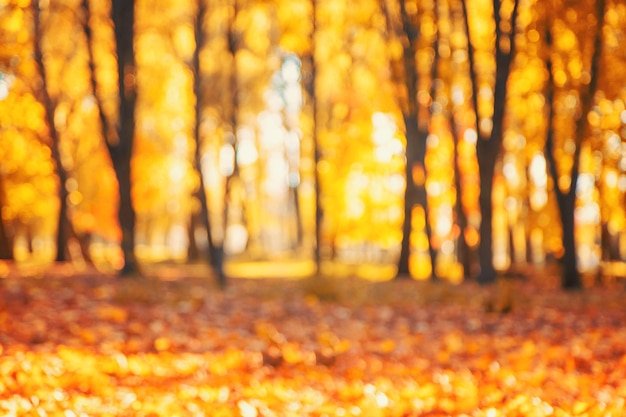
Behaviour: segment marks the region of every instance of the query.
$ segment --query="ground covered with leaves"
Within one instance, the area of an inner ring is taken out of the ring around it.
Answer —
[[[505,315],[485,306],[489,297],[500,303],[500,289],[488,293],[471,282],[457,286],[410,281],[374,283],[348,279],[271,280],[232,280],[226,291],[219,291],[208,277],[188,276],[172,267],[166,276],[123,280],[93,273],[43,273],[31,278],[11,274],[0,281],[0,410],[7,416],[373,416],[617,416],[626,414],[626,307],[623,287],[590,289],[572,294],[527,279],[507,282],[503,293],[511,309]]]

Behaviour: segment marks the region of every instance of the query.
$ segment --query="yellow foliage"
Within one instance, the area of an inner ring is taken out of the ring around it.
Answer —
[[[298,175],[304,241],[310,241],[314,225],[314,169],[321,177],[325,238],[344,242],[346,251],[371,243],[394,254],[402,235],[398,230],[402,213],[404,155],[396,149],[407,140],[398,132],[388,141],[395,153],[373,142],[372,114],[390,114],[402,131],[399,105],[401,79],[392,80],[390,60],[400,61],[404,51],[400,36],[393,36],[378,1],[325,1],[316,3],[317,15],[313,20],[310,0],[252,2],[237,10],[230,4],[211,4],[205,21],[206,43],[201,51],[201,98],[194,97],[193,73],[189,65],[195,47],[193,7],[170,1],[137,4],[136,47],[138,93],[133,198],[141,219],[173,217],[176,224],[186,224],[189,214],[198,207],[189,197],[198,186],[198,176],[191,164],[194,146],[195,102],[203,103],[201,139],[207,162],[213,213],[221,212],[224,178],[219,175],[219,153],[227,132],[248,129],[257,158],[242,171],[242,204],[251,234],[261,236],[265,218],[273,226],[287,224],[263,207],[270,170],[276,168],[278,150],[262,140],[257,116],[272,107],[284,106],[273,83],[284,54],[296,53],[306,72],[315,46],[315,97],[308,97],[309,74],[301,73],[297,87],[303,106],[295,116],[279,108],[277,126],[296,133],[299,155],[283,170]],[[462,203],[472,220],[469,235],[474,243],[479,189],[473,141],[452,138],[448,111],[452,113],[461,133],[473,124],[473,112],[469,109],[470,85],[465,35],[458,12],[434,1],[406,3],[407,11],[421,33],[418,55],[420,126],[430,133],[426,167],[412,169],[414,183],[428,187],[434,225],[440,217],[449,217],[456,198],[452,160],[457,151],[463,179]],[[573,137],[572,121],[580,111],[580,93],[575,90],[589,81],[589,26],[593,21],[590,5],[557,4],[564,12],[549,19],[554,37],[554,50],[546,51],[543,44],[544,7],[535,1],[521,6],[517,30],[517,52],[507,90],[506,128],[512,138],[524,137],[522,147],[516,139],[504,140],[507,153],[523,152],[515,166],[518,178],[523,177],[524,164],[544,145],[546,128],[545,57],[551,54],[556,91],[554,123],[561,185],[568,189],[572,150],[565,138]],[[101,138],[98,110],[93,96],[87,46],[76,2],[62,1],[63,7],[45,7],[43,42],[48,85],[55,104],[55,126],[61,134],[63,159],[78,183],[69,195],[73,221],[78,230],[105,229],[115,237],[116,184]],[[32,59],[32,36],[28,0],[2,2],[2,71],[15,77],[8,95],[0,104],[2,174],[8,173],[7,190],[19,190],[2,212],[11,219],[44,217],[53,208],[57,186],[50,155],[34,142],[49,140],[43,109],[37,98],[38,74]],[[623,4],[609,4],[603,36],[607,46],[598,109],[584,116],[594,130],[593,149],[602,152],[602,164],[619,162],[619,146],[609,146],[611,134],[622,136],[624,98],[618,82],[624,60],[618,49],[626,14]],[[479,90],[480,129],[484,134],[492,129],[495,30],[491,1],[479,0],[468,5]],[[113,31],[109,18],[109,2],[92,1],[91,26],[93,39],[97,93],[109,122],[116,124],[117,81]],[[440,52],[436,95],[430,98],[431,67],[436,52]],[[236,57],[230,55],[227,42],[230,22],[238,39]],[[513,1],[502,2],[502,29],[511,29],[508,20]],[[421,234],[425,223],[424,215],[417,212],[412,227]],[[313,164],[315,138],[323,159],[317,168]],[[593,196],[604,205],[602,212],[620,200]],[[414,249],[425,250],[428,243],[416,233]],[[231,89],[234,69],[238,85],[236,104]],[[522,181],[518,187],[508,187],[506,192],[527,193]],[[621,178],[620,171],[604,177],[613,184]],[[317,126],[313,126],[312,101],[316,100]],[[439,35],[439,51],[435,51],[431,42]],[[592,161],[584,164],[586,171],[595,169]],[[392,21],[398,12],[390,4]],[[434,236],[438,243],[450,236]],[[238,126],[231,126],[236,115]]]

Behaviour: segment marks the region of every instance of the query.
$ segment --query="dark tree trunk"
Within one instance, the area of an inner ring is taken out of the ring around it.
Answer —
[[[493,227],[492,223],[493,215],[492,192],[493,190],[493,177],[495,169],[495,158],[490,155],[489,149],[485,149],[485,145],[479,145],[477,152],[479,168],[479,179],[480,183],[479,204],[481,215],[481,222],[479,228],[480,241],[478,250],[479,258],[480,272],[478,276],[478,283],[485,284],[493,283],[497,279],[497,275],[493,265]],[[485,139],[479,136],[479,144],[488,142]]]
[[[136,216],[132,201],[131,188],[131,165],[135,128],[136,80],[136,70],[134,50],[134,0],[113,0],[111,10],[116,43],[119,98],[119,118],[116,141],[107,141],[107,145],[119,186],[119,201],[118,218],[122,234],[121,248],[124,256],[124,266],[120,272],[122,276],[138,273],[138,266],[135,254],[135,220]]]
[[[397,278],[409,277],[410,272],[409,267],[409,260],[411,253],[410,237],[412,229],[412,210],[416,200],[412,169],[415,163],[414,158],[415,152],[413,149],[415,145],[415,139],[418,133],[416,115],[414,119],[407,115],[404,117],[407,141],[406,150],[406,160],[405,171],[406,183],[404,195],[404,217],[402,227],[402,235],[400,256],[398,261]]]
[[[575,239],[574,207],[575,205],[575,186],[573,180],[569,192],[563,192],[558,185],[558,177],[557,164],[554,154],[554,136],[553,123],[554,101],[554,85],[552,75],[552,67],[551,58],[547,59],[547,68],[549,75],[546,96],[546,104],[548,108],[548,122],[546,142],[546,159],[549,172],[553,180],[559,214],[562,224],[562,240],[564,251],[561,261],[562,265],[562,288],[573,289],[580,288],[582,283],[580,275],[577,266]],[[551,36],[549,29],[546,36],[548,47],[551,47]],[[574,157],[578,158],[578,154]]]
[[[236,27],[236,22],[239,13],[238,0],[234,0],[233,4],[227,24],[227,32],[228,50],[232,64],[230,76],[231,112],[230,116],[232,133],[231,144],[236,155],[238,143],[237,130],[238,126],[239,96],[240,92],[239,83],[239,76],[237,64],[237,55],[241,36]],[[233,170],[231,174],[226,177],[223,199],[223,240],[221,245],[216,248],[215,261],[222,265],[226,257],[224,248],[227,238],[228,228],[230,220],[229,211],[230,198],[233,187],[233,182],[239,175],[239,169],[236,156],[233,161]],[[243,201],[241,201],[243,213]],[[220,278],[224,281],[225,277]]]
[[[575,239],[575,221],[574,217],[577,181],[580,173],[580,155],[583,142],[590,133],[587,117],[592,108],[595,94],[598,88],[600,59],[602,55],[602,31],[604,23],[605,8],[606,4],[605,0],[596,0],[596,12],[597,24],[595,29],[593,49],[590,68],[590,83],[580,92],[581,111],[575,125],[575,141],[576,147],[573,157],[573,163],[570,175],[571,179],[569,189],[565,192],[559,187],[558,174],[554,151],[554,131],[552,122],[554,109],[554,85],[551,59],[547,59],[547,68],[549,75],[547,97],[547,102],[549,113],[549,122],[546,141],[546,157],[550,173],[552,177],[562,224],[562,239],[564,251],[563,257],[562,280],[561,284],[564,289],[578,289],[582,287],[582,282],[577,262]],[[546,41],[549,51],[552,46],[551,29],[548,25],[546,32]]]
[[[189,222],[187,230],[188,234],[188,238],[187,261],[193,262],[201,259],[200,254],[196,237],[196,228],[198,223],[197,214],[192,212],[189,218]]]
[[[608,222],[603,221],[601,227],[601,250],[602,260],[607,262],[616,261],[620,260],[619,247],[619,243],[618,234],[611,232]]]
[[[478,259],[480,270],[478,277],[478,282],[482,284],[493,282],[496,278],[495,269],[493,268],[492,233],[492,225],[491,221],[492,213],[491,198],[493,175],[494,162],[491,173],[485,171],[487,167],[486,163],[480,160],[486,156],[479,151],[479,146],[483,146],[480,142],[486,142],[488,138],[479,136],[476,146],[477,160],[478,158],[480,188],[479,201],[479,206],[481,214],[481,222],[479,228],[479,232],[480,240],[478,250]],[[467,8],[467,0],[461,1],[465,33],[467,41],[469,72],[471,80],[472,97],[471,95],[472,107],[475,115],[474,128],[479,135],[480,131],[478,109],[478,84],[475,61],[475,55],[469,25],[469,18]]]
[[[206,6],[203,0],[198,0],[198,7],[195,25],[195,37],[196,45],[193,56],[192,68],[194,75],[194,92],[196,99],[194,132],[196,145],[194,156],[194,165],[199,178],[199,187],[196,193],[196,196],[200,202],[201,209],[200,214],[202,224],[206,234],[208,253],[211,265],[216,275],[217,283],[222,288],[226,286],[226,279],[223,269],[223,246],[216,246],[212,236],[212,231],[206,191],[202,169],[202,148],[201,131],[200,127],[202,122],[202,86],[200,62],[200,55],[201,49],[204,45],[204,37],[203,24],[206,13]],[[192,233],[195,235],[195,227],[193,220],[191,226]],[[195,236],[193,241],[195,244]]]
[[[33,230],[32,226],[26,224],[22,226],[24,226],[26,238],[27,246],[28,253],[32,255],[33,253]]]
[[[463,206],[463,175],[461,168],[459,157],[459,130],[457,129],[456,114],[456,110],[453,104],[450,104],[448,115],[450,131],[454,141],[454,152],[453,156],[454,176],[455,192],[456,196],[455,209],[456,222],[459,228],[459,234],[456,246],[457,259],[463,268],[463,276],[465,280],[472,276],[472,251],[466,239],[466,233],[469,224],[466,213]],[[459,4],[450,10],[449,19],[454,22],[452,31],[456,30],[456,25],[458,25],[459,17],[463,17]]]
[[[296,250],[301,247],[303,239],[303,227],[299,196],[299,190],[297,186],[292,186],[290,196],[293,200],[293,206],[295,214],[295,223],[296,233],[295,242],[293,242],[292,249]]]
[[[57,249],[55,260],[59,262],[67,261],[67,254],[70,229],[68,223],[68,192],[66,188],[66,183],[68,178],[68,174],[63,166],[59,148],[60,144],[60,138],[54,122],[55,104],[49,94],[47,79],[47,74],[43,54],[41,47],[42,39],[42,34],[40,10],[38,2],[33,2],[32,7],[34,26],[34,58],[41,82],[41,84],[38,94],[40,100],[44,107],[45,113],[45,118],[50,138],[50,142],[45,142],[51,152],[52,157],[55,163],[56,172],[59,180],[59,190],[58,188],[60,206],[57,221],[57,239],[56,243]]]
[[[131,183],[130,178],[131,174],[130,157],[126,156],[126,151],[116,155],[112,160],[121,159],[128,159],[128,162],[120,161],[113,163],[119,186],[119,192],[120,196],[118,220],[121,228],[122,236],[121,248],[124,258],[124,266],[120,272],[121,276],[126,276],[136,274],[139,270],[134,250],[135,246],[135,225],[136,217],[131,198]]]
[[[437,252],[432,243],[432,227],[429,219],[430,215],[428,196],[426,186],[427,171],[425,162],[427,137],[429,133],[428,130],[418,129],[418,135],[416,143],[416,164],[418,171],[423,172],[423,182],[419,184],[412,184],[415,188],[415,204],[423,208],[425,220],[425,232],[428,243],[428,250],[431,267],[431,279],[437,280],[436,264]]]
[[[423,207],[425,219],[425,232],[428,243],[428,249],[431,266],[431,280],[438,280],[436,265],[437,252],[432,243],[432,227],[429,219],[430,213],[426,183],[428,172],[426,165],[427,139],[430,132],[430,118],[425,123],[420,124],[418,119],[418,135],[416,143],[416,159],[418,170],[423,171],[423,180],[420,184],[416,184],[416,204]],[[437,34],[433,45],[430,45],[434,51],[434,57],[431,66],[431,85],[429,94],[431,103],[435,101],[437,90],[437,85],[436,81],[439,68],[438,67],[440,55],[439,54],[439,34]],[[432,117],[432,108],[428,108],[428,118]],[[434,6],[437,11],[437,3],[435,2]],[[414,65],[412,70],[418,70]],[[415,89],[415,97],[417,96],[417,89]],[[407,71],[412,69],[407,67]]]
[[[77,234],[74,228],[72,226],[71,231],[72,236],[78,244],[80,248],[83,261],[90,265],[95,265],[91,254],[90,248],[92,236],[90,233]]]
[[[392,73],[398,86],[403,84],[407,95],[405,102],[401,104],[405,128],[406,144],[405,155],[406,159],[405,170],[404,213],[400,256],[398,260],[396,278],[410,278],[409,262],[412,251],[410,241],[412,229],[412,219],[413,209],[417,199],[416,187],[414,181],[413,170],[417,162],[417,143],[419,136],[419,132],[417,116],[417,72],[415,60],[419,31],[412,23],[407,13],[404,0],[400,0],[400,18],[401,28],[396,28],[392,18],[383,0],[382,5],[386,17],[388,32],[393,33],[401,32],[401,35],[405,36],[402,64],[397,66]]]
[[[456,218],[459,229],[459,237],[457,243],[457,258],[463,267],[463,275],[465,279],[471,277],[471,265],[470,248],[467,242],[465,233],[468,226],[468,220],[462,203],[463,197],[462,173],[460,169],[458,146],[458,133],[453,111],[449,113],[449,120],[451,132],[454,139],[454,160],[453,160],[455,176],[454,176],[456,196],[455,211]]]
[[[319,123],[316,95],[316,41],[315,36],[317,29],[317,0],[311,0],[312,16],[312,28],[310,52],[303,58],[303,66],[307,71],[303,73],[305,88],[310,99],[312,107],[311,111],[312,121],[312,135],[314,166],[315,198],[315,228],[314,232],[315,236],[315,245],[313,249],[313,259],[316,266],[316,272],[319,273],[321,268],[321,248],[322,244],[321,233],[321,227],[323,220],[323,210],[321,204],[321,194],[320,177],[318,168],[321,157],[321,151],[318,142]]]
[[[103,140],[106,144],[110,142],[114,143],[118,141],[117,132],[111,126],[104,112],[102,103],[100,99],[96,77],[96,66],[93,49],[93,40],[91,26],[90,27],[91,9],[89,0],[82,0],[81,5],[83,25],[82,25],[87,47],[88,57],[88,64],[90,76],[90,81],[93,95],[97,106]],[[94,264],[89,250],[89,246],[91,238],[90,234],[78,236],[73,230],[74,236],[79,242],[84,259],[89,263]]]
[[[508,253],[510,261],[510,262],[509,272],[513,272],[510,270],[513,269],[516,262],[516,249],[514,231],[514,227],[513,227],[509,225],[507,226],[508,244]]]
[[[510,19],[509,32],[503,32],[501,22],[501,0],[493,0],[496,35],[495,44],[496,68],[493,105],[492,128],[489,136],[482,134],[478,121],[478,108],[477,101],[478,93],[474,51],[470,34],[466,0],[462,0],[462,4],[465,23],[465,30],[468,42],[468,55],[473,96],[472,101],[476,117],[476,130],[478,134],[476,149],[479,167],[480,192],[479,201],[481,216],[479,254],[480,273],[477,280],[481,284],[489,284],[496,281],[497,275],[493,265],[493,229],[492,225],[493,215],[493,205],[492,201],[493,179],[497,159],[500,153],[503,138],[504,116],[506,102],[507,86],[512,58],[514,54],[516,21],[518,12],[519,0],[515,0]]]
[[[6,195],[2,187],[3,183],[3,179],[0,174],[0,259],[7,260],[13,259],[13,247],[12,240],[9,236],[8,231],[2,219],[2,210],[6,203],[5,198]]]
[[[400,0],[400,12],[401,28],[396,28],[385,2],[380,3],[386,18],[389,33],[401,32],[405,38],[402,65],[392,63],[392,73],[397,84],[403,84],[407,95],[405,101],[401,103],[407,144],[405,152],[406,158],[405,172],[406,184],[404,196],[404,218],[402,228],[401,252],[398,261],[397,278],[409,277],[409,261],[411,253],[410,239],[412,228],[412,219],[413,207],[417,204],[423,208],[425,219],[425,232],[427,237],[432,279],[436,279],[436,252],[431,243],[432,231],[429,220],[428,198],[425,186],[426,174],[425,158],[426,154],[426,139],[429,133],[429,125],[427,121],[422,128],[418,120],[417,98],[418,78],[417,80],[416,55],[418,46],[419,30],[411,20],[405,6],[405,0]],[[438,57],[437,40],[434,45],[435,57],[432,67],[432,85],[430,94],[433,98]],[[414,170],[419,172],[419,183],[415,184],[414,175]]]
[[[0,259],[5,260],[9,260],[13,259],[13,246],[11,240],[8,235],[7,229],[4,223],[0,217]],[[1,215],[1,209],[0,212]]]
[[[568,193],[564,198],[560,198],[559,208],[562,218],[563,243],[564,251],[562,261],[562,287],[565,289],[574,289],[582,287],[581,277],[577,265],[577,258],[575,238],[575,222],[574,217],[575,197],[575,193]]]
[[[548,74],[548,79],[546,95],[546,103],[548,110],[548,121],[546,143],[546,158],[548,169],[553,181],[559,215],[562,225],[562,241],[564,252],[561,260],[562,268],[562,288],[575,289],[583,286],[577,266],[575,239],[575,224],[574,220],[575,198],[575,178],[572,177],[570,188],[566,193],[559,186],[557,165],[554,148],[554,128],[553,124],[554,114],[554,100],[555,88],[553,79],[552,64],[551,58],[549,56],[546,62]],[[577,177],[580,149],[578,145],[574,156],[575,160],[572,172]],[[546,43],[550,51],[552,46],[552,34],[549,26],[546,31]]]
[[[546,142],[547,156],[550,172],[552,176],[562,224],[563,235],[562,239],[564,248],[562,278],[562,287],[566,289],[576,289],[582,286],[580,275],[577,266],[575,239],[575,229],[574,212],[577,180],[579,176],[579,163],[582,144],[589,132],[589,126],[587,120],[587,115],[591,109],[598,82],[599,75],[598,68],[601,55],[602,35],[602,29],[604,20],[605,0],[596,0],[596,13],[598,21],[594,39],[594,48],[591,65],[591,78],[586,90],[581,93],[581,112],[576,124],[576,148],[570,176],[571,180],[569,189],[565,193],[558,185],[558,175],[554,153],[553,131],[552,122],[554,87],[552,76],[552,65],[549,59],[547,64],[550,75],[549,81],[548,102],[550,114],[550,122]],[[547,37],[548,46],[551,47],[551,37],[549,33]]]
[[[91,13],[90,0],[82,0],[81,6],[83,17],[83,30],[86,40],[88,56],[88,64],[90,75],[90,81],[93,95],[97,104],[98,114],[101,125],[100,127],[105,144],[112,143],[117,143],[119,140],[117,133],[109,121],[104,111],[102,102],[98,93],[98,85],[96,77],[96,65],[93,47],[93,38],[90,23]]]
[[[577,267],[577,258],[575,240],[575,226],[574,213],[576,196],[575,191],[575,179],[573,176],[570,188],[567,192],[562,191],[558,184],[558,179],[557,164],[554,154],[553,108],[553,92],[549,92],[546,102],[549,107],[549,111],[550,115],[548,125],[548,132],[546,142],[546,157],[548,168],[554,183],[557,204],[562,225],[562,241],[564,252],[561,260],[562,266],[562,282],[561,284],[564,289],[579,289],[582,285],[581,277]],[[574,158],[579,159],[579,148],[577,148]],[[547,87],[551,90],[554,88],[552,82],[552,75],[549,76],[552,87]],[[578,171],[578,168],[573,169],[573,173]],[[551,74],[551,63],[548,64]]]

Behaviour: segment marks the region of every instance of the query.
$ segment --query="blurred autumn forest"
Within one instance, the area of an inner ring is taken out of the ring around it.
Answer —
[[[168,0],[0,0],[0,256],[20,263],[62,261],[91,263],[102,270],[136,274],[140,264],[166,260],[210,262],[223,285],[226,276],[252,274],[263,263],[286,265],[286,274],[358,274],[380,279],[402,276],[458,282],[471,277],[488,284],[504,271],[560,260],[563,288],[580,288],[585,272],[622,275],[626,251],[626,86],[623,75],[626,71],[626,3],[622,0],[473,0],[358,0],[202,0],[183,2]]]

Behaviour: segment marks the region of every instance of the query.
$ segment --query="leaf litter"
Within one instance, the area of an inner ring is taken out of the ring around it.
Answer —
[[[622,288],[593,288],[571,294],[527,280],[506,282],[507,290],[492,293],[470,282],[457,286],[407,280],[373,283],[355,279],[263,280],[234,279],[225,291],[218,290],[208,278],[184,277],[174,280],[147,278],[122,280],[99,274],[46,274],[38,278],[8,277],[0,281],[0,407],[7,416],[374,416],[596,416],[623,415],[626,408],[626,299]],[[510,293],[511,311],[504,315],[485,307],[485,297],[497,298]]]

